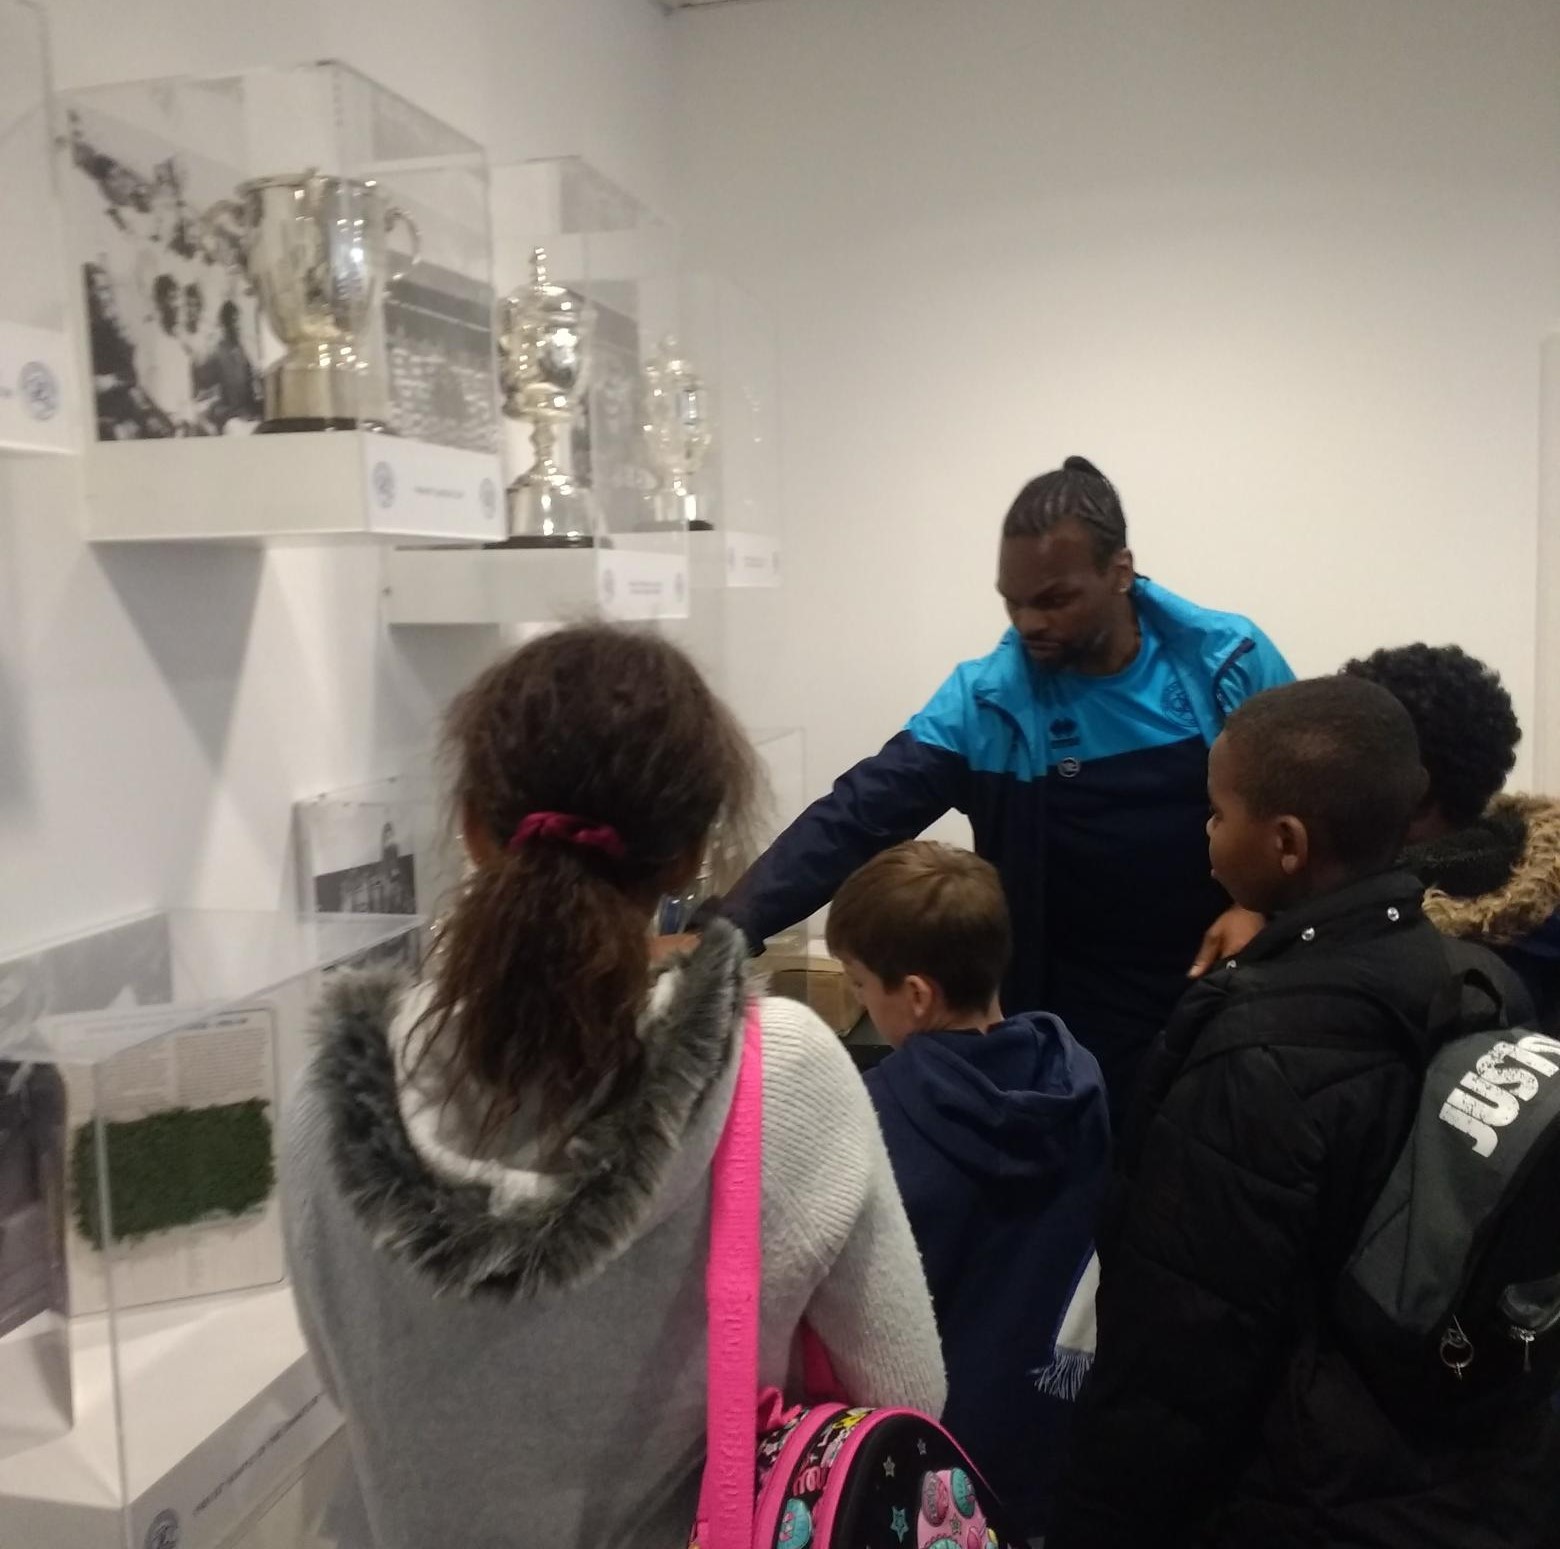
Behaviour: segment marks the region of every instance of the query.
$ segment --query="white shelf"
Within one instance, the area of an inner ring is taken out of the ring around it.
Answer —
[[[363,537],[403,541],[411,539],[482,542],[502,537],[504,520],[499,461],[493,456],[385,435],[353,432],[317,433],[129,441],[93,444],[85,453],[88,537],[95,542],[194,541],[259,542]]]
[[[386,587],[389,622],[404,626],[478,626],[547,624],[598,615],[622,621],[687,618],[689,605],[689,566],[684,536],[619,535],[611,546],[588,549],[394,549],[386,556]]]
[[[177,1520],[179,1549],[217,1549],[245,1519],[287,1487],[340,1425],[303,1344],[289,1288],[271,1290],[121,1313],[117,1330],[129,1501],[121,1501],[112,1353],[106,1315],[71,1321],[75,1423],[67,1435],[0,1460],[0,1545],[43,1549],[113,1549],[153,1542],[152,1525],[166,1514]]]

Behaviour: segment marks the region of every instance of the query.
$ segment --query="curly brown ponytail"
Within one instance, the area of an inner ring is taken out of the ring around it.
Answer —
[[[456,810],[471,842],[475,871],[443,928],[423,1028],[455,1075],[485,1107],[484,1139],[491,1141],[524,1106],[535,1105],[546,1146],[561,1145],[582,1106],[624,1090],[639,1069],[638,1018],[649,987],[649,920],[659,894],[688,880],[718,818],[742,819],[751,807],[757,782],[755,755],[733,718],[682,651],[656,636],[603,625],[585,625],[550,633],[487,670],[451,707],[446,732]],[[610,836],[578,835],[571,824],[536,818],[561,813]]]

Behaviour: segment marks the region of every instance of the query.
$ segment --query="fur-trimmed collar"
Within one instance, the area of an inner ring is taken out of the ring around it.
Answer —
[[[1560,907],[1560,804],[1543,797],[1498,796],[1481,822],[1480,831],[1488,834],[1493,846],[1520,832],[1520,838],[1511,846],[1510,863],[1503,868],[1506,880],[1472,896],[1455,896],[1448,888],[1457,885],[1449,872],[1440,886],[1433,846],[1420,847],[1418,858],[1404,857],[1428,885],[1424,912],[1444,933],[1493,945],[1514,945],[1540,928]]]
[[[748,990],[746,943],[734,927],[716,920],[694,952],[665,965],[640,1025],[645,1057],[640,1080],[626,1098],[584,1120],[542,1188],[506,1191],[475,1173],[463,1179],[434,1164],[407,1131],[394,1031],[407,986],[400,974],[376,969],[337,976],[328,986],[319,1015],[319,1048],[311,1075],[330,1123],[330,1151],[338,1186],[378,1246],[431,1278],[440,1294],[523,1297],[579,1283],[597,1273],[659,1218],[658,1199],[682,1160],[695,1165],[700,1178],[718,1137],[719,1118],[699,1124],[706,1097],[729,1081]]]

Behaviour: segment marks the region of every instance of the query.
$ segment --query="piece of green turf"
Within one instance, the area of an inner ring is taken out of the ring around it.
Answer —
[[[259,1099],[198,1109],[174,1108],[136,1120],[109,1122],[104,1127],[112,1237],[117,1242],[133,1242],[163,1231],[208,1220],[242,1216],[260,1208],[275,1188],[275,1163],[268,1104]],[[103,1246],[96,1125],[89,1123],[77,1128],[72,1147],[75,1223],[82,1235],[100,1250]]]

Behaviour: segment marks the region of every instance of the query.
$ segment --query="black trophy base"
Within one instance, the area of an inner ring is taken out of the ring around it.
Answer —
[[[276,434],[357,431],[381,434],[388,434],[387,428],[382,421],[360,419],[349,417],[291,417],[264,420],[256,429],[255,434]]]
[[[586,534],[563,534],[545,535],[521,534],[496,542],[487,543],[482,547],[492,550],[576,550],[613,547],[610,538]]]
[[[640,523],[634,530],[641,534],[655,534],[674,535],[682,531],[699,532],[715,531],[714,523],[699,517],[685,524],[679,524],[651,521]]]

